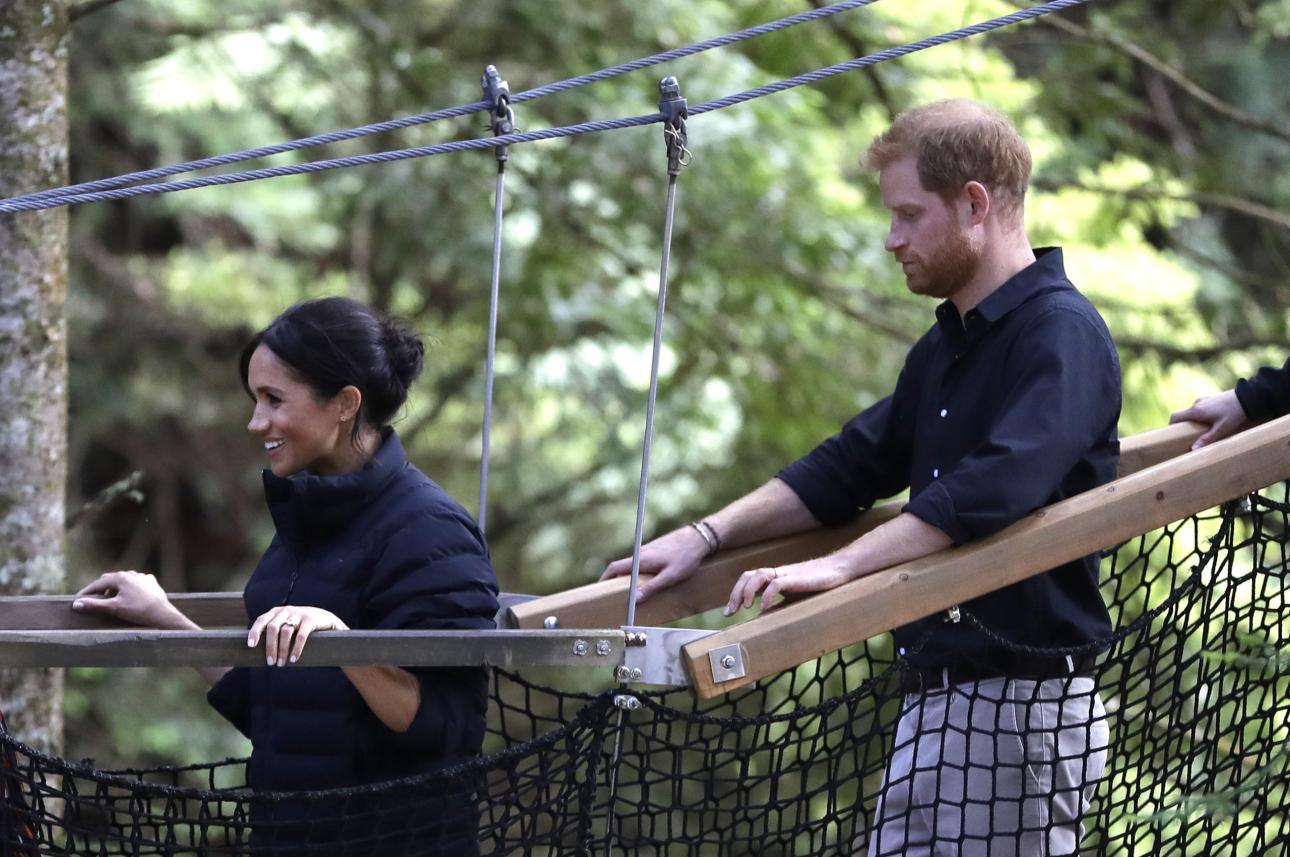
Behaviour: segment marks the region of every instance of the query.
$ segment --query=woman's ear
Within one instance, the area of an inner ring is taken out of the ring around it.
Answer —
[[[357,418],[362,405],[362,395],[360,390],[353,385],[348,385],[340,389],[332,401],[338,406],[338,417],[341,422],[348,422]]]

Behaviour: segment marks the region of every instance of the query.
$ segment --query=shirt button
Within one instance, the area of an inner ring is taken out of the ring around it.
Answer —
[[[948,409],[942,408],[939,413],[939,417],[943,418],[947,417],[948,413]]]
[[[900,647],[898,651],[898,654],[903,657],[906,653],[906,649],[904,647]]]
[[[939,470],[938,468],[934,468],[932,472],[933,478],[939,478]]]

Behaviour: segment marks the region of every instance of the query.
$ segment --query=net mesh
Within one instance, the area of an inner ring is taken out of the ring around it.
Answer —
[[[612,686],[597,692],[562,691],[500,669],[493,672],[488,755],[463,766],[377,786],[303,794],[251,794],[241,783],[241,760],[195,766],[107,771],[44,755],[3,734],[2,842],[4,855],[500,854],[797,855],[939,853],[965,854],[1260,855],[1288,853],[1287,797],[1290,726],[1286,543],[1290,500],[1283,484],[1128,541],[1103,557],[1102,588],[1116,631],[1085,649],[1042,650],[1014,645],[1018,652],[1069,660],[1075,674],[1045,681],[979,682],[937,690],[894,655],[886,634],[708,702],[696,701],[688,690],[631,693],[642,702],[638,711],[616,709]],[[965,609],[961,622],[1012,646]]]

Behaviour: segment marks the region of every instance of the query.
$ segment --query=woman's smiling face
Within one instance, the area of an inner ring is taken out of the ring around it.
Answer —
[[[349,471],[352,457],[349,418],[340,394],[330,400],[322,399],[265,345],[260,344],[253,353],[248,366],[247,381],[255,406],[247,429],[262,438],[272,472],[281,478],[309,469],[322,475],[334,475]]]

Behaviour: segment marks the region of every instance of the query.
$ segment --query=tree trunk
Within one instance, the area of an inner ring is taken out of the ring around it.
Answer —
[[[67,444],[67,363],[64,309],[67,285],[67,211],[53,210],[0,216],[0,594],[57,593],[64,585],[64,515]],[[66,0],[24,0],[0,3],[0,196],[5,197],[67,183],[67,41],[69,37]],[[15,736],[41,749],[57,751],[62,741],[62,670],[0,670],[0,705]]]

